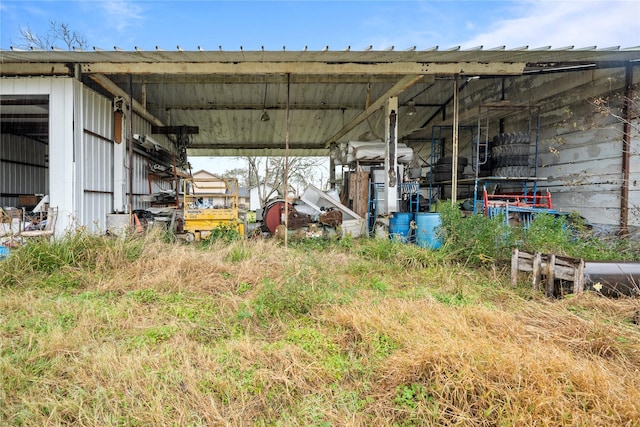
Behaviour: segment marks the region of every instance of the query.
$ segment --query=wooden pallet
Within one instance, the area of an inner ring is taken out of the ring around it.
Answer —
[[[511,270],[511,283],[514,287],[517,283],[518,275],[519,271],[532,272],[532,285],[535,290],[539,290],[542,283],[544,283],[546,297],[555,297],[560,296],[561,290],[556,285],[556,281],[559,280],[573,283],[572,290],[574,294],[583,293],[585,280],[584,273],[584,260],[552,254],[543,254],[539,252],[532,254],[515,249],[512,251]]]

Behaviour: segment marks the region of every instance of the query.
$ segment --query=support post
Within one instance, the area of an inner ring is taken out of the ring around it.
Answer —
[[[573,293],[578,294],[584,292],[584,280],[585,282],[584,273],[584,267],[585,263],[583,259],[580,259],[578,266],[574,270],[574,284]]]
[[[545,293],[547,297],[551,298],[555,296],[555,266],[556,256],[553,254],[549,254],[548,256],[546,268],[546,276]]]
[[[329,162],[329,185],[330,189],[334,189],[336,188],[335,161],[334,159],[330,157]]]
[[[133,160],[133,94],[132,96],[133,88],[133,79],[132,75],[129,75],[129,103],[128,116],[129,120],[128,125],[128,163],[128,192],[129,190],[128,199],[128,211],[130,218],[130,225],[133,225],[133,218],[131,217],[133,210],[133,167],[134,169]]]
[[[517,280],[519,268],[519,250],[517,249],[513,249],[511,263],[511,284],[514,288],[517,284]]]
[[[620,234],[624,236],[628,235],[629,199],[630,160],[631,136],[631,132],[633,85],[633,68],[631,64],[627,64],[625,71],[625,85],[623,115],[623,133],[622,156],[622,170],[623,178],[621,192],[620,229]]]
[[[127,117],[125,113],[126,105],[123,98],[115,100],[114,123],[114,135],[113,156],[113,208],[115,213],[121,213],[125,212],[126,183],[125,170],[125,151],[128,144],[122,142],[128,140],[126,129]]]
[[[451,201],[454,206],[457,201],[457,189],[458,165],[459,143],[459,76],[457,73],[454,77],[453,94],[453,134],[452,173],[452,188]]]
[[[388,175],[384,185],[387,208],[386,213],[398,212],[398,187],[397,185],[398,177],[396,176],[398,167],[397,160],[397,136],[398,128],[397,124],[398,98],[395,96],[388,98],[386,105],[385,124],[386,140],[387,142],[385,150],[385,169]]]
[[[535,252],[533,260],[533,270],[532,274],[533,278],[533,283],[532,281],[533,289],[537,291],[540,289],[541,275],[542,260],[542,256],[540,252]]]

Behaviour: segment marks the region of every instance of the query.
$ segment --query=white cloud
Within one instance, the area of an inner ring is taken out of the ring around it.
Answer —
[[[574,45],[576,48],[592,46],[605,47],[613,46],[632,47],[640,45],[640,1],[550,1],[538,0],[520,3],[512,16],[494,20],[485,31],[460,44],[466,47],[482,45],[486,48],[502,45],[512,48],[523,46],[534,48],[549,45],[556,48]]]
[[[115,28],[120,32],[131,26],[138,25],[144,18],[142,13],[143,9],[141,6],[125,0],[111,0],[109,1],[101,2],[100,6],[108,16],[107,19],[115,22]]]

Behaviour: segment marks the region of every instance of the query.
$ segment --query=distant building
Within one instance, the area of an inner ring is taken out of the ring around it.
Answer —
[[[249,205],[249,210],[256,211],[264,207],[262,204],[270,199],[278,196],[274,188],[264,183],[253,187],[249,189],[250,200]]]
[[[193,193],[197,195],[200,194],[203,196],[198,199],[200,204],[204,207],[224,207],[225,198],[223,196],[227,192],[227,187],[224,180],[216,175],[204,170],[200,170],[192,174],[197,185],[193,190]],[[206,180],[206,182],[199,182],[199,180]],[[221,196],[217,196],[214,194],[220,194]]]

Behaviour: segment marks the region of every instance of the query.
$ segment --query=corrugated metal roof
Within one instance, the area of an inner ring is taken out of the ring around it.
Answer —
[[[363,49],[279,51],[213,50],[145,50],[43,51],[0,50],[0,74],[7,78],[12,75],[73,74],[76,70],[67,64],[80,64],[84,83],[98,91],[128,97],[130,75],[135,100],[142,103],[145,115],[167,126],[198,126],[200,132],[192,137],[191,154],[209,155],[272,154],[282,150],[285,141],[287,85],[290,81],[290,143],[293,154],[326,154],[331,138],[348,125],[350,129],[338,141],[357,140],[364,136],[384,137],[384,119],[382,110],[367,108],[383,97],[408,74],[426,75],[419,79],[414,79],[397,91],[400,106],[399,137],[425,141],[430,137],[429,130],[433,123],[446,121],[450,110],[453,70],[468,70],[471,63],[477,64],[476,70],[488,66],[479,81],[470,82],[462,77],[465,97],[461,105],[469,118],[473,116],[479,102],[499,100],[499,80],[504,76],[521,79],[539,79],[538,73],[592,71],[614,66],[617,71],[627,64],[639,64],[640,47],[533,48],[523,47],[509,50],[501,46],[496,48],[471,48],[387,50]],[[91,78],[99,67],[90,64],[123,64],[98,78]],[[415,103],[419,113],[412,116],[404,114],[409,100]],[[228,64],[209,73],[207,64]],[[491,67],[495,64],[520,64],[519,68]],[[406,64],[422,64],[410,72],[403,71]],[[400,64],[390,72],[380,64]],[[271,119],[266,122],[259,120],[264,109]],[[292,64],[290,68],[268,68],[280,64]],[[352,126],[348,124],[364,114],[365,118]],[[296,73],[296,67],[306,67],[304,73]],[[236,66],[243,66],[242,73],[234,72]],[[360,66],[349,69],[350,63]],[[314,63],[319,65],[315,74]]]
[[[455,49],[441,50],[432,48],[424,50],[355,50],[343,51],[324,50],[316,51],[308,50],[294,51],[284,50],[280,51],[210,50],[135,50],[129,51],[116,48],[112,50],[105,50],[97,48],[93,51],[27,50],[0,50],[0,61],[9,63],[14,62],[74,62],[81,63],[104,62],[120,63],[133,62],[267,62],[275,61],[280,62],[360,62],[366,63],[379,62],[467,62],[476,61],[515,62],[544,62],[559,61],[564,62],[587,61],[614,61],[637,60],[640,52],[640,46],[625,48],[618,46],[599,48],[591,46],[584,48],[563,47],[556,50],[550,46],[532,48],[526,47],[511,49],[500,48],[459,50]]]

